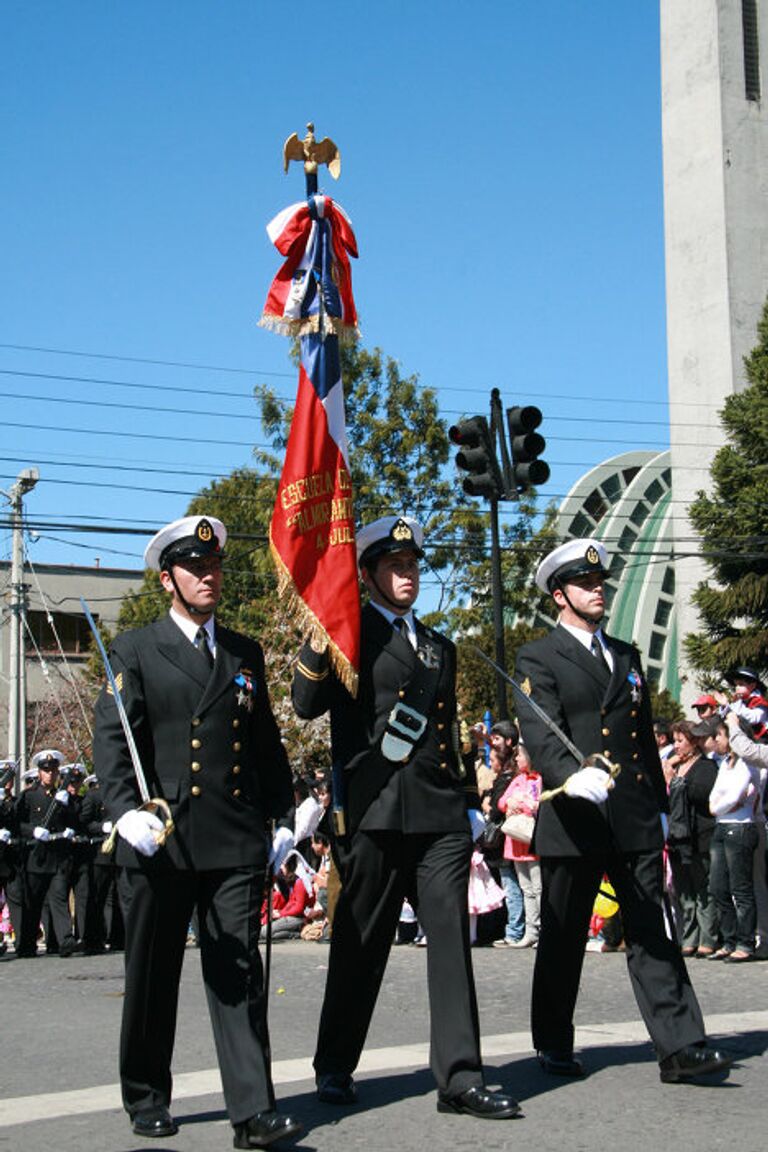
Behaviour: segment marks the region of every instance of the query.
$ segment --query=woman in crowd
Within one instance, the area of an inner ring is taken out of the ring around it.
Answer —
[[[506,838],[501,834],[498,838],[498,846],[493,850],[485,850],[486,861],[497,870],[504,894],[506,907],[505,937],[494,941],[494,947],[518,946],[525,933],[525,918],[523,893],[513,863],[505,856]],[[483,810],[489,823],[499,829],[504,820],[505,810],[499,808],[499,801],[514,777],[516,769],[515,756],[519,738],[516,728],[508,720],[493,727],[500,728],[502,723],[506,725],[504,739],[493,741],[490,754],[490,766],[493,772],[493,783],[481,802]]]
[[[758,919],[765,920],[765,822],[763,804],[768,756],[768,746],[757,743],[751,736],[752,729],[732,711],[727,711],[723,723],[731,747],[722,761],[710,800],[711,810],[717,820],[712,842],[711,886],[718,907],[723,945],[713,957],[731,963],[748,962],[756,957]],[[762,939],[763,923],[761,923],[761,952],[767,942]]]
[[[697,738],[692,736],[692,723],[684,720],[673,723],[672,730],[675,752],[662,763],[668,786],[670,808],[667,844],[675,891],[680,911],[680,932],[683,955],[706,959],[716,951],[718,942],[717,913],[709,885],[711,839],[714,828],[714,820],[709,811],[709,799],[717,774],[717,765],[702,754]]]
[[[314,903],[314,894],[311,880],[305,867],[301,869],[307,877],[306,881],[300,874],[301,858],[294,850],[285,859],[273,886],[272,903],[272,936],[274,940],[298,938],[306,921],[306,914]],[[266,926],[269,911],[266,899],[262,908],[262,939],[266,939]]]
[[[530,840],[521,840],[508,835],[505,839],[504,856],[504,867],[514,869],[523,895],[524,907],[524,933],[521,939],[511,942],[514,947],[533,947],[537,943],[540,929],[541,879],[538,858],[531,853]],[[518,744],[515,754],[516,772],[508,786],[497,802],[497,808],[507,816],[520,815],[534,819],[538,810],[541,787],[541,775],[534,770],[528,752],[522,744]]]

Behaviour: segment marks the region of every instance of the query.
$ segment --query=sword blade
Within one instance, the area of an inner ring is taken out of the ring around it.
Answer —
[[[481,649],[477,645],[472,645],[474,651],[514,688],[519,697],[560,741],[577,760],[580,766],[584,765],[588,759],[575,745],[556,723],[523,689],[518,682],[496,663]]]
[[[125,737],[142,803],[147,803],[152,799],[129,720],[111,665],[109,658],[96,623],[84,598],[80,597],[80,602],[101,656],[107,677],[113,696]]]

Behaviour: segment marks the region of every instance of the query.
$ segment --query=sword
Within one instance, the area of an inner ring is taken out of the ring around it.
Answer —
[[[585,756],[547,713],[523,689],[519,683],[497,664],[478,646],[472,645],[473,650],[505,680],[511,685],[518,695],[529,707],[537,717],[561,742],[579,763],[579,767],[598,767],[607,772],[611,778],[610,788],[620,771],[620,765],[612,763],[601,753],[595,753]],[[539,802],[550,800],[566,791],[566,783],[554,789],[542,792]]]
[[[141,800],[140,810],[155,812],[160,811],[164,822],[164,828],[154,835],[157,843],[162,846],[174,827],[169,805],[165,799],[151,796],[130,723],[111,664],[97,625],[84,598],[80,596],[80,602],[101,656],[110,688],[115,702],[131,760]],[[102,845],[102,852],[109,854],[113,851],[117,833],[115,827]]]

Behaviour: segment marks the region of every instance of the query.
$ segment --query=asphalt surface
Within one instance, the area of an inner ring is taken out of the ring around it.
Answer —
[[[690,961],[690,970],[712,1037],[739,1058],[728,1080],[705,1086],[660,1084],[655,1058],[636,1009],[622,954],[587,954],[577,1016],[577,1043],[589,1074],[581,1081],[561,1081],[541,1074],[529,1046],[528,1011],[534,952],[479,948],[474,953],[487,1083],[507,1088],[523,1105],[525,1119],[493,1122],[436,1113],[434,1084],[428,1069],[428,1022],[424,949],[394,947],[358,1077],[360,1103],[346,1110],[319,1104],[314,1095],[311,1059],[328,955],[327,945],[288,941],[274,947],[270,1016],[276,1089],[281,1110],[297,1114],[306,1129],[294,1146],[306,1152],[377,1152],[392,1148],[436,1152],[530,1148],[540,1152],[595,1152],[669,1147],[684,1140],[686,1148],[714,1150],[737,1144],[742,1152],[763,1149],[768,1058],[768,963],[737,967]],[[224,1112],[197,951],[189,949],[185,963],[174,1066],[174,1114],[181,1128],[171,1139],[149,1141],[135,1137],[121,1108],[117,1078],[117,1046],[123,986],[121,955],[0,961],[0,1000],[4,1039],[0,1081],[0,1152],[75,1152],[191,1152],[232,1147],[232,1132]]]

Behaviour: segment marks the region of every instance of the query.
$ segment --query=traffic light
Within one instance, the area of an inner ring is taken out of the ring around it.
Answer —
[[[547,463],[539,458],[546,446],[546,440],[535,430],[542,423],[542,412],[535,406],[515,406],[506,410],[512,460],[512,466],[514,484],[518,493],[526,492],[532,487],[537,487],[547,482],[550,476],[550,469]]]
[[[488,423],[485,417],[477,415],[463,420],[449,429],[449,438],[455,444],[459,445],[461,450],[456,454],[455,460],[457,467],[469,473],[463,480],[463,489],[469,496],[477,496],[492,500],[497,500],[502,497],[504,486]]]

